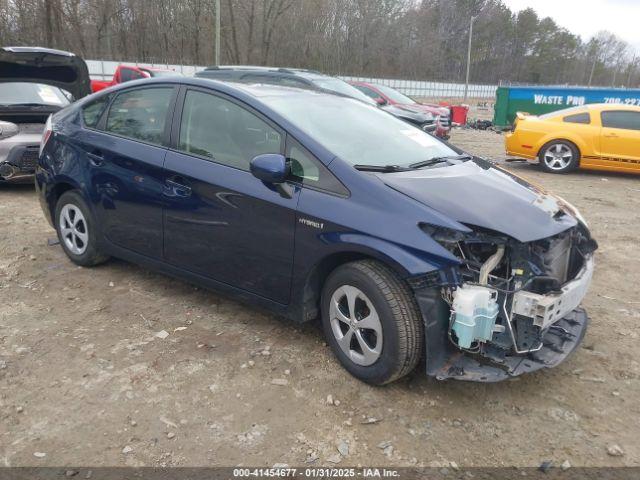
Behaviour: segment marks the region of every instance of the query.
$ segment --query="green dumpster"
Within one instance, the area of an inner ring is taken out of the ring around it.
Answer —
[[[526,112],[533,115],[538,115],[572,107],[582,106],[586,104],[603,103],[640,105],[640,89],[612,89],[573,87],[550,87],[521,86],[517,87],[501,87],[497,88],[493,122],[496,127],[503,128],[512,125],[518,111]]]

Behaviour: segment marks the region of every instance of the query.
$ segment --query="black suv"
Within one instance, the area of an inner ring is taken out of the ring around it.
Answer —
[[[338,78],[326,75],[316,71],[303,69],[250,66],[220,66],[218,67],[209,67],[196,73],[196,77],[213,79],[223,81],[245,83],[260,83],[319,90],[351,97],[372,105],[378,105],[375,101],[348,83]],[[436,119],[431,113],[415,112],[410,112],[392,105],[387,105],[380,108],[401,119],[430,133],[436,130]]]

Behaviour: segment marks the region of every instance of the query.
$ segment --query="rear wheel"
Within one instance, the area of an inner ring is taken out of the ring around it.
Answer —
[[[567,173],[577,168],[579,160],[579,152],[575,145],[567,141],[558,140],[550,142],[543,147],[539,154],[539,161],[543,170],[552,173]]]
[[[55,226],[60,243],[67,256],[75,263],[82,266],[92,266],[106,261],[109,257],[99,252],[97,246],[95,224],[91,211],[80,194],[75,191],[68,191],[63,194],[57,202],[55,214]]]
[[[334,353],[346,370],[359,379],[370,384],[381,385],[403,377],[414,369],[421,355],[424,341],[424,329],[422,319],[410,288],[390,269],[377,261],[366,260],[345,264],[334,271],[325,282],[322,298],[322,319],[325,336]]]

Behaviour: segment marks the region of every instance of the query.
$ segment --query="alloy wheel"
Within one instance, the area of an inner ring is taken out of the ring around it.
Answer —
[[[553,145],[552,145],[544,152],[543,159],[545,164],[549,169],[557,171],[564,170],[570,165],[573,159],[573,153],[570,147],[565,144],[558,143]]]
[[[79,208],[72,204],[66,204],[60,212],[59,221],[59,225],[62,239],[65,245],[70,252],[76,255],[81,255],[86,251],[88,243],[88,231],[86,219]]]
[[[376,362],[381,355],[383,343],[382,325],[378,313],[369,298],[359,289],[353,286],[343,285],[334,291],[330,303],[330,323],[332,332],[341,350],[355,363],[362,366],[369,366]]]

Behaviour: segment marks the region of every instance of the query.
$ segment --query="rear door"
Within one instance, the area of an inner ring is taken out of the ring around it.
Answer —
[[[607,166],[616,169],[640,170],[640,112],[628,110],[610,110],[600,112],[602,125],[601,136],[601,159]]]
[[[272,187],[264,184],[249,172],[250,161],[259,154],[284,152],[284,132],[248,106],[206,90],[185,87],[178,104],[184,103],[174,121],[173,148],[169,150],[165,163],[164,257],[167,262],[190,271],[256,294],[282,304],[289,303],[294,247],[295,217],[300,188],[295,185],[290,198],[283,196]]]
[[[170,123],[177,87],[161,85],[150,87],[128,89],[120,92],[112,99],[107,110],[93,129],[91,125],[104,97],[87,105],[82,111],[86,129],[80,142],[86,163],[90,169],[91,194],[95,199],[97,219],[106,238],[114,244],[140,254],[158,259],[162,258],[162,204],[164,183],[163,166],[170,129]]]

